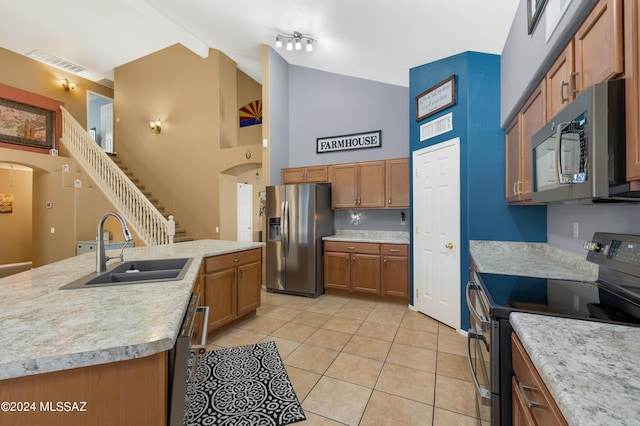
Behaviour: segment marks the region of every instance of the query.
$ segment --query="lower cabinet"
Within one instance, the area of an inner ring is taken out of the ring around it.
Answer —
[[[409,295],[409,272],[408,245],[400,244],[382,244],[381,249],[382,256],[381,289],[381,294],[387,296],[391,296],[408,299]]]
[[[515,375],[512,379],[512,414],[514,426],[528,425],[543,425],[547,426],[568,425],[541,378],[534,365],[516,334],[512,333],[512,364]]]
[[[18,405],[6,406],[13,409],[0,411],[0,424],[5,426],[18,425],[74,426],[97,425],[128,425],[163,426],[167,424],[167,410],[168,352],[161,352],[152,355],[127,360],[0,380],[0,401],[7,401]]]
[[[326,241],[324,245],[324,288],[330,288],[395,297],[408,298],[409,291],[408,246],[403,244],[387,244]]]
[[[258,248],[245,251],[205,258],[203,276],[205,306],[210,306],[208,333],[242,316],[254,311],[260,304],[260,298],[262,250]]]

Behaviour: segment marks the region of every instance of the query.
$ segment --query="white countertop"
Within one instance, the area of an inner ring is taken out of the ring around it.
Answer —
[[[596,281],[598,274],[598,266],[586,260],[586,254],[576,252],[544,243],[496,241],[485,241],[471,240],[470,245],[470,253],[478,268],[482,272],[499,274],[575,280]]]
[[[569,425],[584,426],[609,425],[637,425],[640,420],[640,327],[630,327],[596,322],[522,313],[511,313],[510,322]]]
[[[95,271],[95,253],[88,253],[0,279],[0,380],[5,379],[147,356],[172,349],[203,257],[262,247],[265,243],[258,243],[210,240],[200,240],[169,245],[124,249],[124,260],[194,257],[193,261],[183,280],[151,283],[111,286],[87,289],[59,290],[61,286]],[[119,255],[120,249],[106,252]]]
[[[410,237],[408,232],[398,231],[387,231],[365,230],[337,230],[334,235],[322,237],[323,241],[334,241],[357,242],[393,244],[410,244]]]

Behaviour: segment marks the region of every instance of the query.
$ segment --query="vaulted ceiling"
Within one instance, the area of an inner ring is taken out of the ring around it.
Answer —
[[[234,60],[242,71],[261,83],[261,44],[274,46],[276,34],[298,32],[310,35],[319,41],[312,52],[278,49],[278,53],[290,64],[402,86],[409,86],[409,69],[427,63],[468,50],[500,54],[502,50],[518,4],[518,0],[407,0],[381,1],[359,0],[125,0],[22,0],[0,2],[0,47],[22,54],[33,52],[58,58],[83,68],[79,75],[92,80],[113,79],[114,68],[179,42],[200,56],[206,56],[209,48],[218,49]]]

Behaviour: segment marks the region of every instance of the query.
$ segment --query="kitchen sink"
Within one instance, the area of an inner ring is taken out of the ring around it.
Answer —
[[[159,259],[126,261],[111,267],[105,272],[100,274],[92,273],[59,288],[62,289],[88,288],[129,284],[136,284],[180,280],[184,277],[193,259],[194,258],[177,258],[173,259]]]

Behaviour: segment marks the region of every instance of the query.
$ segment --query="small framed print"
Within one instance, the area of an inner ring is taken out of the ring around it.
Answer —
[[[416,104],[416,121],[419,121],[438,112],[455,105],[456,101],[455,75],[452,75],[419,95],[415,98]]]
[[[528,34],[532,34],[539,20],[547,0],[527,0],[527,10],[528,30]]]

